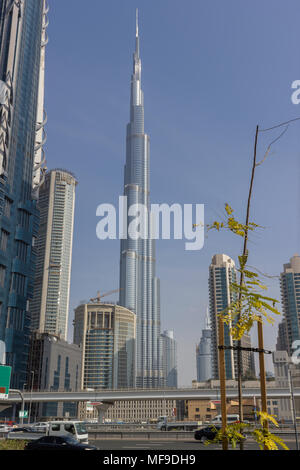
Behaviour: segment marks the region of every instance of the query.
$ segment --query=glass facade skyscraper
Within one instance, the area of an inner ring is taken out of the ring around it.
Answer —
[[[230,289],[230,284],[237,281],[237,273],[234,261],[226,255],[222,254],[218,254],[213,256],[209,271],[209,284],[210,306],[211,337],[212,357],[212,376],[215,380],[219,378],[218,342],[218,326],[219,314],[231,304],[235,299],[234,294]],[[235,379],[234,356],[233,349],[225,349],[225,356],[226,379]],[[229,326],[224,323],[224,344],[227,346],[233,346],[233,342]]]
[[[28,353],[30,320],[29,307],[29,300],[32,296],[35,259],[36,254],[34,243],[38,230],[38,211],[36,205],[37,192],[43,173],[43,153],[42,149],[45,139],[44,131],[43,94],[44,49],[46,44],[47,10],[46,0],[26,0],[20,1],[0,0],[0,216],[0,340],[6,343],[6,364],[12,366],[11,388],[22,388],[26,378],[26,366]]]
[[[207,312],[206,323],[205,328],[202,330],[202,334],[199,345],[197,345],[196,350],[197,380],[199,382],[206,381],[212,378],[211,361],[211,331],[209,319],[209,315]]]
[[[146,236],[137,239],[129,238],[124,238],[121,242],[120,271],[120,304],[136,313],[137,317],[137,334],[136,383],[137,387],[148,388],[156,387],[161,384],[162,372],[159,359],[160,355],[160,292],[159,281],[155,274],[155,250],[154,241],[150,236],[151,231],[149,214],[148,219]],[[144,99],[141,84],[141,66],[139,33],[137,20],[136,31],[136,46],[133,58],[133,72],[131,80],[130,119],[127,130],[126,159],[124,181],[124,195],[127,199],[128,208],[136,204],[141,204],[149,210],[150,204],[149,194],[150,190],[150,140],[144,129]],[[133,217],[128,217],[127,230],[131,221]]]
[[[136,323],[136,315],[127,309],[118,305],[106,303],[97,302],[79,305],[75,310],[74,327],[74,344],[81,345],[82,351],[83,365],[81,381],[81,388],[104,389],[112,389],[133,388],[135,385],[135,345]]]
[[[57,335],[62,339],[67,340],[71,270],[75,201],[75,191],[77,184],[76,177],[66,170],[60,169],[55,169],[46,173],[45,178],[40,187],[39,193],[38,208],[40,212],[40,225],[36,245],[37,256],[33,299],[30,303],[31,321],[31,329],[41,332],[46,332]]]
[[[290,259],[290,263],[284,264],[284,270],[281,274],[280,278],[281,292],[281,297],[284,316],[281,329],[284,330],[283,341],[282,341],[285,345],[290,356],[292,355],[293,350],[292,346],[293,342],[300,339],[300,256],[296,254]]]
[[[237,271],[234,261],[228,256],[224,254],[218,254],[213,256],[209,271],[209,288],[211,335],[212,369],[212,378],[219,379],[219,359],[218,355],[219,337],[219,333],[218,322],[220,313],[228,307],[233,302],[237,299],[237,294],[230,287],[231,283],[237,283]],[[235,379],[237,376],[237,355],[235,351],[229,347],[237,346],[230,333],[230,329],[231,325],[224,324],[224,345],[230,348],[225,350],[225,359],[226,379]],[[255,376],[255,366],[252,352],[246,351],[242,351],[242,375],[250,374],[251,376]],[[251,348],[251,339],[249,334],[245,333],[241,340],[241,346],[247,348]]]
[[[162,354],[162,365],[164,376],[164,385],[167,387],[177,388],[178,384],[177,356],[177,344],[175,339],[173,330],[166,330],[161,334]]]

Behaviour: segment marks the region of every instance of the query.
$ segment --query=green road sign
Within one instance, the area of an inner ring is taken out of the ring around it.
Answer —
[[[22,411],[19,411],[19,418],[27,418],[28,416],[28,411],[26,410]]]
[[[11,367],[2,365],[0,365],[0,398],[3,399],[7,399],[8,397],[10,385],[11,371]]]

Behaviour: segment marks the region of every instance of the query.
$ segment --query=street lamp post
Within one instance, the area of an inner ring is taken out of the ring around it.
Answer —
[[[32,399],[33,386],[34,376],[34,371],[31,371],[31,390],[30,401],[29,408],[28,419],[28,423],[30,423],[31,415]]]
[[[24,418],[24,396],[22,392],[20,390],[16,389],[9,389],[9,392],[18,393],[20,395],[21,399],[21,417],[20,422],[23,426]]]

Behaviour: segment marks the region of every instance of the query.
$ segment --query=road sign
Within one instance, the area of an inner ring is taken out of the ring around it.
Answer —
[[[0,399],[7,399],[8,397],[10,385],[11,371],[11,367],[8,366],[0,365]]]
[[[28,416],[28,411],[26,410],[22,411],[19,411],[19,418],[27,418]]]

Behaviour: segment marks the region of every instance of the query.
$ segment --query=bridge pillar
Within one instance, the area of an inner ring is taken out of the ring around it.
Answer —
[[[94,404],[98,412],[98,423],[101,424],[104,422],[105,413],[109,408],[110,407],[114,405],[114,402],[100,402],[96,404]]]

